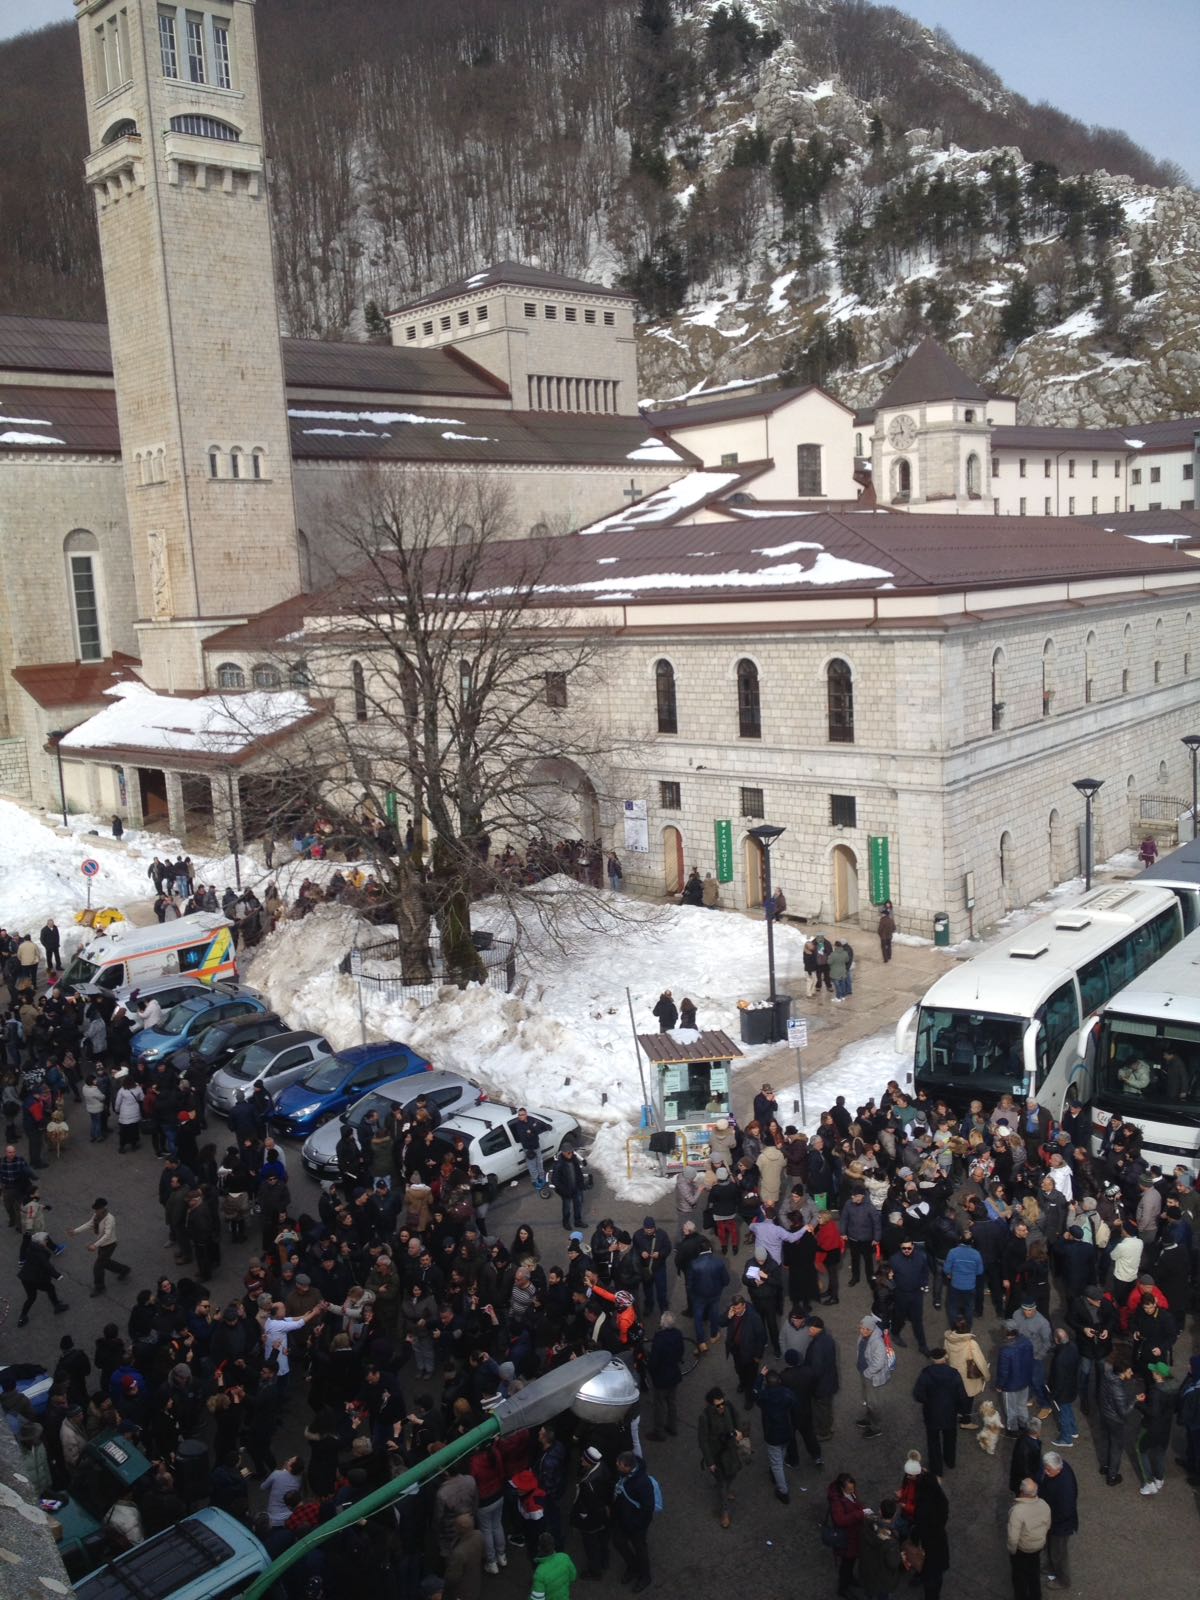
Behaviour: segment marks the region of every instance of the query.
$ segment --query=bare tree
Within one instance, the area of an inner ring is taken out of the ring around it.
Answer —
[[[282,814],[318,810],[347,850],[370,857],[399,930],[405,981],[426,982],[434,975],[430,929],[438,930],[443,974],[462,984],[483,975],[471,935],[471,900],[482,893],[504,893],[520,916],[550,917],[554,896],[519,890],[490,849],[493,835],[547,857],[547,838],[561,832],[564,784],[584,798],[594,817],[611,794],[613,757],[636,740],[607,730],[595,710],[610,633],[565,613],[548,595],[550,570],[561,540],[513,541],[507,495],[487,475],[366,468],[326,508],[327,521],[352,565],[353,575],[316,600],[301,645],[309,696],[327,708],[320,727],[281,746],[274,793]],[[407,854],[385,819],[413,819],[413,849]],[[288,659],[294,682],[297,642],[289,641]]]

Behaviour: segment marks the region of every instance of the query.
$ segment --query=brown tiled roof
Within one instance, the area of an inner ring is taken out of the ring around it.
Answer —
[[[820,393],[847,413],[850,409],[814,384],[760,393],[728,396],[712,401],[647,411],[646,418],[655,426],[668,431],[772,413],[791,401],[812,392]]]
[[[442,394],[493,400],[509,395],[507,386],[470,360],[449,349],[415,349],[387,344],[287,339],[282,340],[286,384],[298,388],[322,388],[389,393]]]
[[[87,664],[72,662],[17,667],[12,669],[11,676],[36,703],[47,710],[74,707],[99,706],[105,704],[104,691],[117,682],[136,679],[140,659],[115,651],[113,656],[99,663]]]
[[[208,636],[201,647],[208,653],[222,654],[230,650],[248,650],[254,648],[277,648],[292,634],[302,630],[306,611],[312,596],[299,594],[257,614],[244,622],[235,624]]]
[[[684,1038],[661,1032],[637,1035],[638,1042],[650,1062],[661,1065],[736,1059],[743,1055],[740,1049],[722,1030],[709,1030]]]
[[[902,366],[876,401],[876,410],[919,404],[923,402],[954,399],[984,401],[988,398],[987,392],[964,372],[934,339],[926,338]]]
[[[673,463],[635,459],[637,450],[653,433],[644,418],[559,412],[508,411],[462,408],[456,414],[451,403],[435,407],[411,406],[397,411],[385,406],[376,411],[351,405],[315,405],[293,400],[289,414],[294,459],[348,459],[414,461],[442,463],[575,465],[627,466],[632,474],[654,468],[672,468]],[[682,470],[698,464],[696,457],[680,445],[672,444]],[[303,418],[296,413],[308,410],[327,411],[335,415]]]
[[[112,372],[107,326],[101,322],[76,322],[63,319],[3,314],[0,318],[0,369],[107,375]]]
[[[120,444],[115,395],[111,389],[75,389],[0,385],[0,452],[11,450],[120,453]]]
[[[991,433],[992,448],[1020,449],[1049,452],[1072,450],[1121,451],[1128,451],[1127,437],[1143,437],[1131,427],[1128,434],[1117,428],[1091,429],[1017,425],[993,426]]]
[[[1200,511],[1184,509],[1169,509],[1158,511],[1139,511],[1091,515],[1079,519],[1110,533],[1116,533],[1131,537],[1157,535],[1169,535],[1180,543],[1193,543],[1200,540]]]
[[[635,297],[624,291],[506,259],[456,282],[401,305],[391,315],[400,316],[424,306],[431,305],[499,286],[509,286],[597,296],[632,301]]]

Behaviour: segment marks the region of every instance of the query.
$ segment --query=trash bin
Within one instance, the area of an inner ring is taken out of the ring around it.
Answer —
[[[739,1010],[741,1043],[752,1045],[770,1044],[774,1038],[775,1010],[770,1001],[754,1004]]]
[[[948,947],[950,943],[950,922],[947,912],[936,913],[933,921],[934,941],[935,946],[942,947]]]
[[[791,996],[777,994],[774,998],[774,1027],[773,1038],[775,1042],[786,1042],[788,1037],[788,1023],[791,1015],[792,1001]]]

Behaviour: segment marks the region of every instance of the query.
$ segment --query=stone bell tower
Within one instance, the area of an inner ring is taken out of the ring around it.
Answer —
[[[253,0],[204,0],[190,6],[155,0],[75,0],[83,60],[90,147],[85,176],[96,197],[136,585],[137,629],[145,675],[155,687],[188,689],[203,686],[202,639],[222,626],[300,592],[300,574],[264,159]]]

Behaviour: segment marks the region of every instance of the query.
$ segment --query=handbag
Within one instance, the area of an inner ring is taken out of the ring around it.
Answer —
[[[742,1464],[749,1464],[753,1458],[753,1443],[749,1436],[743,1433],[735,1441],[737,1454]]]
[[[968,1358],[966,1365],[966,1375],[969,1380],[983,1380],[984,1376],[983,1372],[973,1358]]]
[[[822,1544],[827,1548],[837,1553],[844,1552],[848,1544],[848,1530],[833,1522],[831,1511],[827,1510],[825,1518],[821,1526],[820,1535]]]
[[[916,1544],[911,1539],[906,1539],[901,1545],[901,1555],[903,1563],[906,1569],[916,1574],[922,1573],[926,1559],[926,1554],[923,1548]]]

